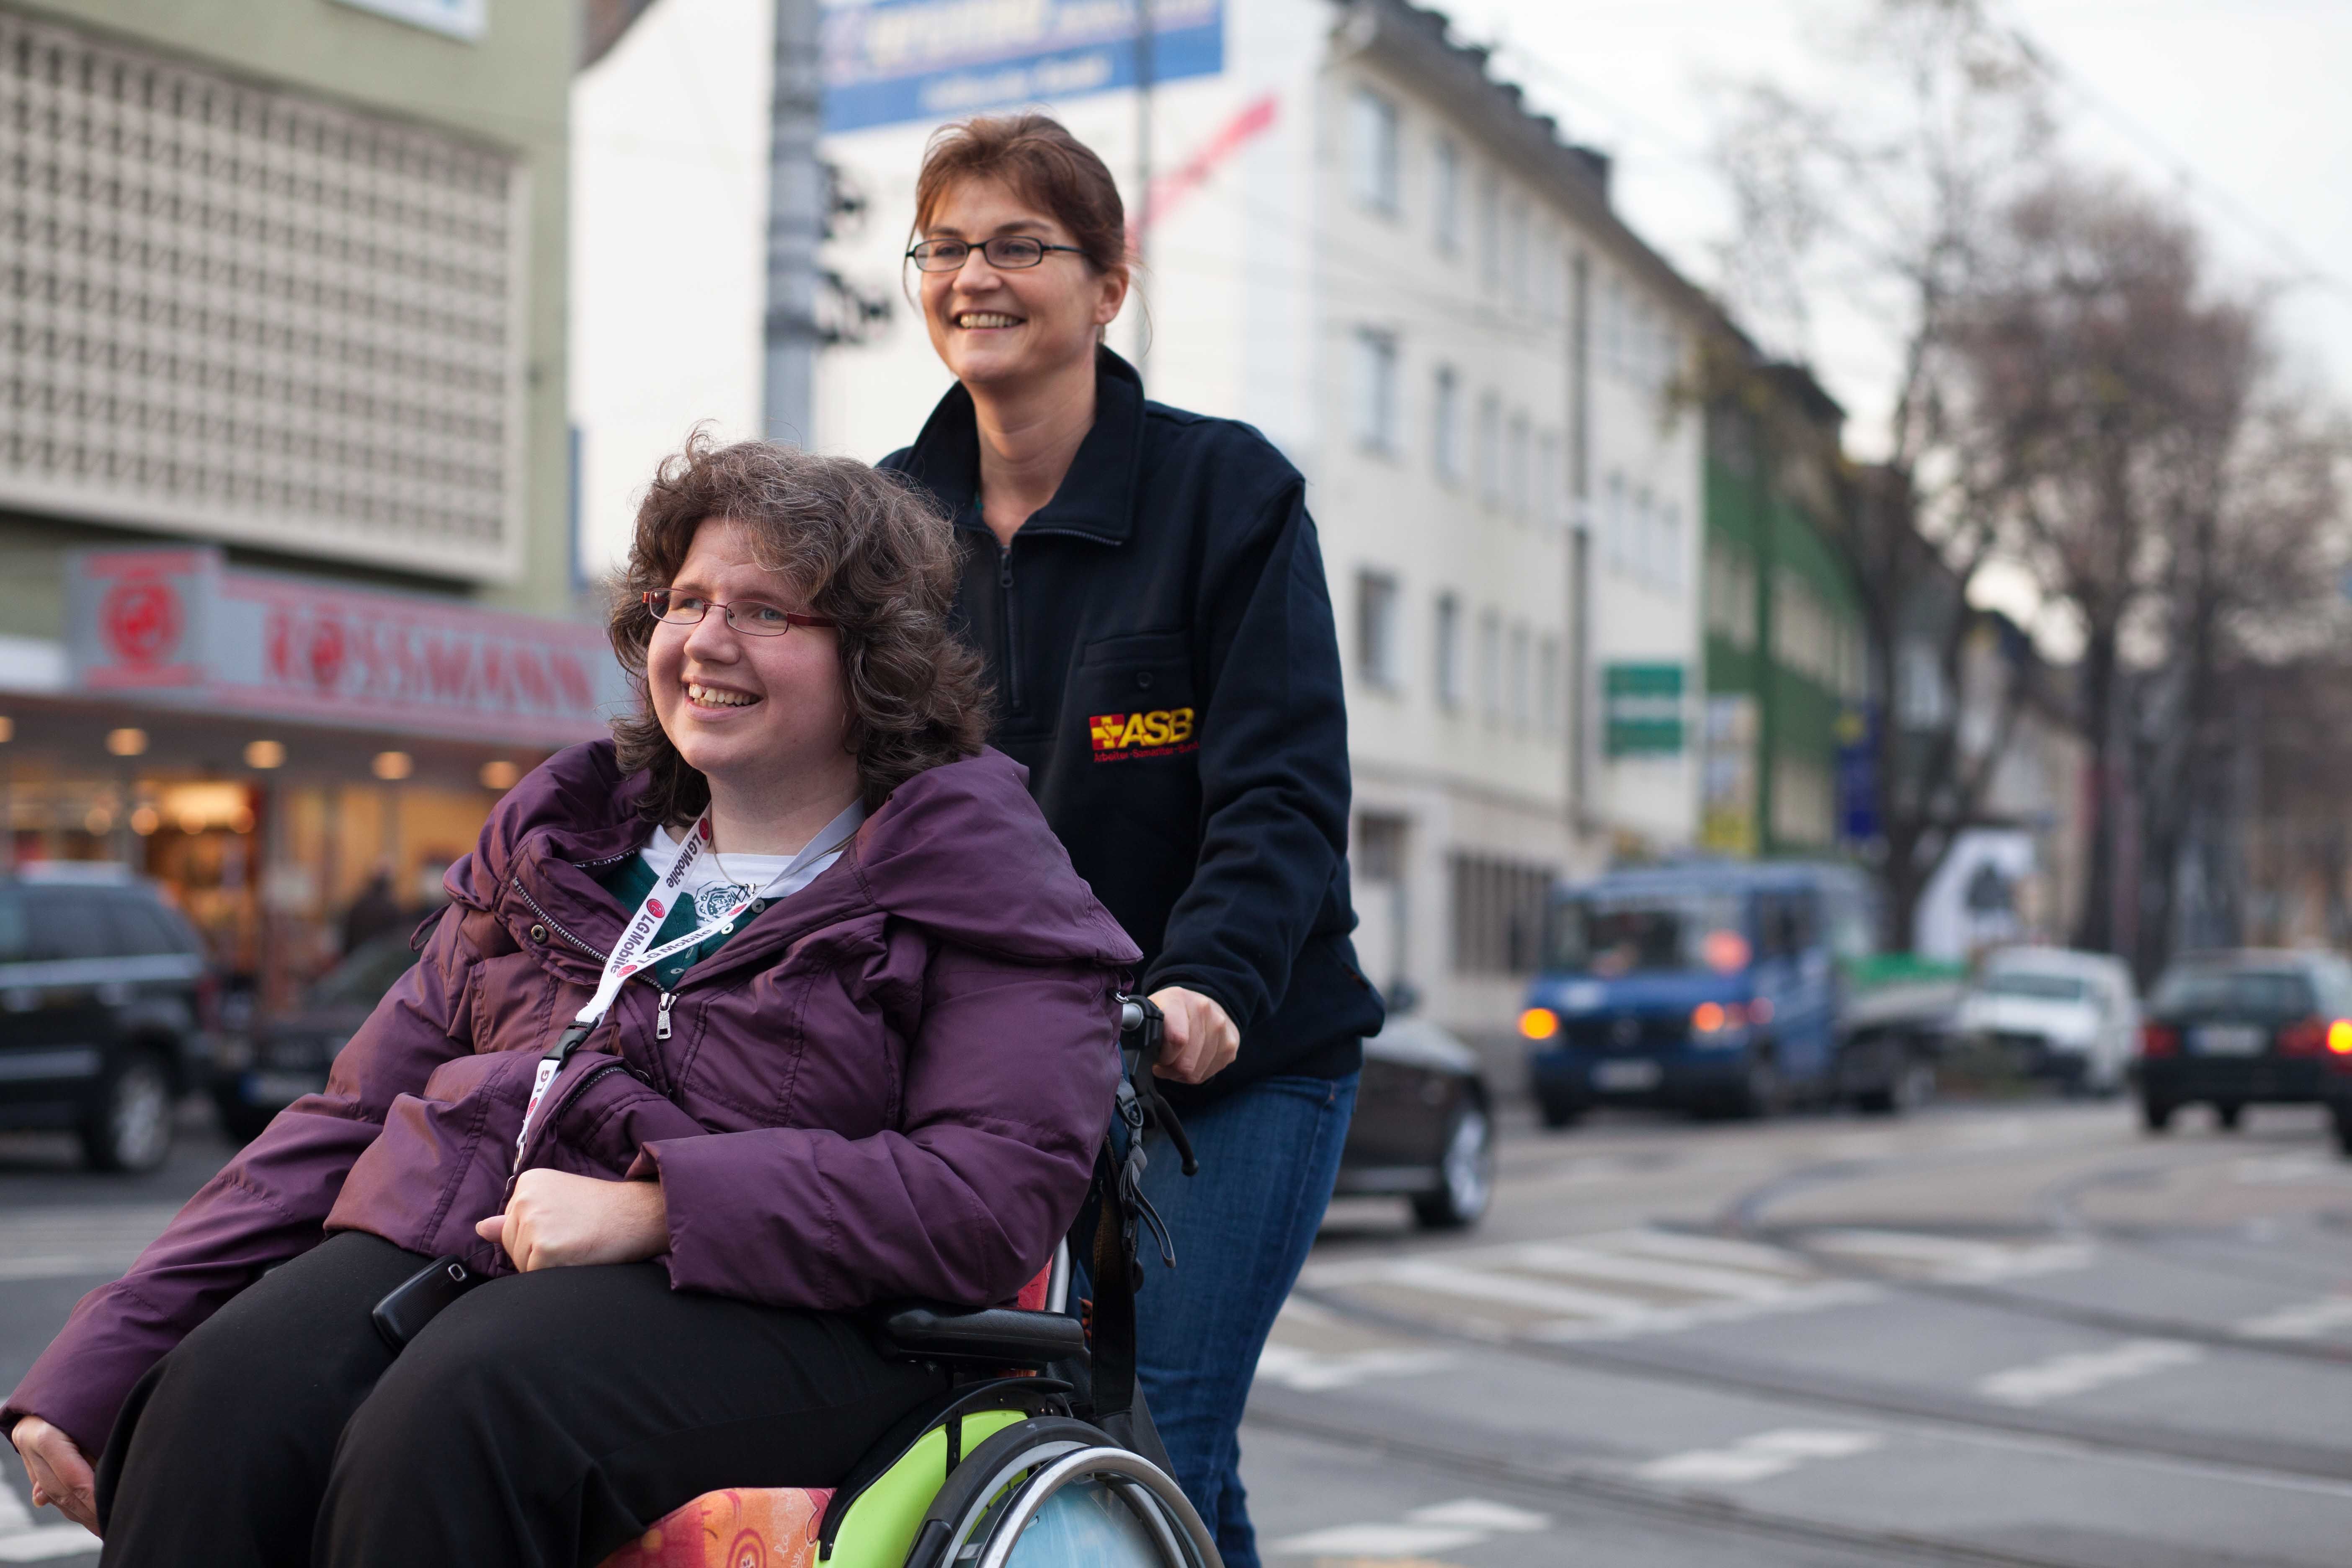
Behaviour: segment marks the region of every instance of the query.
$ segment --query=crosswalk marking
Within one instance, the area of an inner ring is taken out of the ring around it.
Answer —
[[[1272,1339],[1262,1348],[1255,1375],[1302,1392],[1322,1392],[1354,1385],[1373,1379],[1409,1376],[1444,1369],[1454,1363],[1455,1356],[1444,1351],[1382,1349],[1335,1352],[1312,1351]]]
[[[1976,1391],[1985,1398],[2019,1406],[2035,1405],[2136,1377],[2201,1361],[2204,1352],[2196,1345],[2172,1341],[2142,1338],[2102,1351],[2074,1352],[1991,1374],[1979,1381]]]
[[[1782,1474],[1810,1460],[1846,1458],[1868,1452],[1884,1446],[1885,1436],[1874,1432],[1843,1429],[1781,1428],[1753,1435],[1721,1447],[1693,1450],[1663,1458],[1637,1467],[1634,1472],[1639,1479],[1667,1485],[1718,1485],[1753,1482]]]
[[[1808,1233],[1803,1243],[1810,1249],[1887,1266],[1892,1271],[1951,1283],[1982,1283],[2086,1268],[2096,1258],[2093,1246],[2076,1241],[1990,1242],[1908,1232],[1869,1229],[1831,1229]]]
[[[2234,1331],[2248,1338],[2286,1340],[2315,1339],[2333,1330],[2352,1325],[2352,1295],[2334,1295],[2314,1301],[2299,1304],[2241,1321]]]
[[[1414,1256],[1370,1258],[1309,1266],[1303,1279],[1312,1288],[1408,1293],[1457,1317],[1473,1313],[1493,1329],[1557,1342],[1654,1334],[1777,1312],[1797,1311],[1876,1299],[1880,1290],[1866,1283],[1825,1279],[1815,1267],[1795,1254],[1751,1243],[1633,1228],[1548,1241]]]
[[[0,1282],[121,1274],[177,1213],[177,1205],[143,1205],[114,1208],[28,1208],[0,1215]]]
[[[76,1523],[37,1524],[26,1505],[5,1481],[0,1481],[0,1562],[31,1562],[95,1552],[100,1545],[97,1538]]]
[[[1551,1516],[1474,1496],[1410,1510],[1399,1521],[1349,1523],[1297,1534],[1270,1543],[1275,1554],[1330,1557],[1406,1558],[1473,1545],[1497,1534],[1532,1534],[1552,1529]]]

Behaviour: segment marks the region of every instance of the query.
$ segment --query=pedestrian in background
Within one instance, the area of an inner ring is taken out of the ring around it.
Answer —
[[[1259,1352],[1307,1255],[1332,1192],[1367,1036],[1381,1026],[1381,1002],[1355,965],[1346,862],[1349,777],[1337,635],[1302,476],[1254,428],[1148,402],[1138,373],[1100,342],[1131,285],[1122,201],[1102,160],[1052,119],[1028,114],[962,121],[934,137],[919,179],[913,248],[924,319],[938,354],[958,379],[911,446],[884,460],[929,490],[953,514],[964,555],[958,609],[998,694],[996,745],[1029,767],[1029,787],[1083,876],[1145,953],[1141,983],[1168,1016],[1161,1073],[1201,1159],[1195,1179],[1155,1151],[1146,1191],[1172,1232],[1180,1268],[1152,1270],[1138,1300],[1140,1378],[1178,1478],[1215,1534],[1227,1568],[1258,1563],[1238,1469],[1237,1430]]]

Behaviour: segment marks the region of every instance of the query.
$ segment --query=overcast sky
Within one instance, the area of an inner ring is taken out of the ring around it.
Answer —
[[[2317,270],[2326,279],[2289,289],[2278,308],[2281,345],[2305,377],[2337,402],[2352,405],[2352,0],[1987,0],[1995,17],[2021,30],[2061,69],[2054,99],[2074,153],[2126,167],[2157,189],[2170,192],[2211,234],[2218,260],[2242,282],[2272,284]],[[1869,0],[1457,0],[1443,5],[1467,38],[1505,44],[1496,68],[1560,120],[1570,136],[1613,153],[1618,205],[1634,226],[1701,284],[1717,284],[1717,248],[1730,232],[1730,209],[1707,156],[1724,81],[1769,77],[1801,89],[1823,82],[1830,43],[1864,14]],[[1887,364],[1866,332],[1824,323],[1812,347],[1818,371],[1855,416],[1850,444],[1864,453],[1878,447]]]

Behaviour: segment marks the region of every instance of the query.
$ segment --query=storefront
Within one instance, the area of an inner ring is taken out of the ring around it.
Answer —
[[[600,627],[480,609],[456,602],[229,566],[217,550],[194,547],[78,552],[66,572],[66,666],[54,689],[0,696],[0,847],[11,859],[113,859],[157,879],[205,933],[224,968],[274,1005],[342,950],[346,917],[419,914],[437,899],[441,870],[469,847],[496,797],[554,748],[605,733],[605,718],[628,694]]]

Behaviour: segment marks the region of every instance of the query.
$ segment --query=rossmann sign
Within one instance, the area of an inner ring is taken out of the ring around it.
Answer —
[[[67,604],[72,683],[84,692],[155,700],[187,708],[414,734],[557,745],[605,734],[607,715],[628,699],[626,681],[599,628],[296,576],[229,568],[217,550],[192,548],[74,552],[69,558]]]

